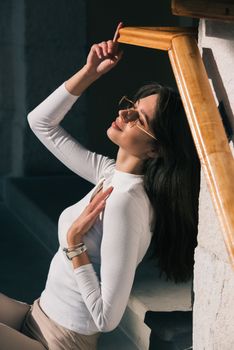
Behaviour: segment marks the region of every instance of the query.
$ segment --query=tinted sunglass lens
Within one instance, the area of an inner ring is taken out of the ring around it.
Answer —
[[[138,112],[134,110],[130,110],[128,114],[128,117],[129,121],[134,122],[136,122],[138,120],[139,116]]]

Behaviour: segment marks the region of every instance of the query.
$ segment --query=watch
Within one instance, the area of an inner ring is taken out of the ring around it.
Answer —
[[[87,248],[84,243],[82,246],[75,248],[71,250],[67,248],[63,248],[63,252],[64,251],[66,255],[69,260],[72,260],[73,257],[78,256],[87,250]]]

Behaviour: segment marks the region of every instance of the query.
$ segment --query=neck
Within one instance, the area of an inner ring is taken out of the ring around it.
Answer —
[[[129,154],[122,149],[120,147],[117,155],[116,166],[116,170],[118,170],[124,172],[138,175],[142,175],[142,159],[140,159],[134,156]]]

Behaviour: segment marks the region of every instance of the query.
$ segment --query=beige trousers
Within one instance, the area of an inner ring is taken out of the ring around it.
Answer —
[[[24,321],[26,315],[30,309],[30,305],[18,301],[8,297],[1,293],[0,294],[0,350],[37,350],[45,350],[45,347],[41,343],[36,340],[32,339],[25,335],[20,332],[22,324]]]
[[[0,294],[0,350],[35,350],[43,350],[47,349],[52,350],[96,350],[97,346],[97,343],[100,333],[97,333],[93,335],[83,335],[66,329],[50,319],[42,310],[39,304],[39,300],[36,300],[32,306],[17,301]]]

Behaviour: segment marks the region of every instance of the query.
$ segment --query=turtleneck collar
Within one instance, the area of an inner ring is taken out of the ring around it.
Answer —
[[[125,172],[114,169],[114,170],[111,177],[105,179],[103,189],[104,187],[104,190],[110,186],[113,186],[115,190],[116,189],[121,189],[121,191],[126,191],[137,184],[143,184],[143,181],[144,175],[139,175]]]

